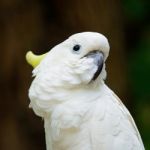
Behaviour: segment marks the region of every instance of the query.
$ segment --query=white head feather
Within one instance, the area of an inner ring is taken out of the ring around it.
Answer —
[[[65,89],[76,89],[87,88],[91,84],[95,86],[99,85],[106,78],[105,63],[103,66],[103,68],[99,76],[96,80],[91,82],[93,76],[97,69],[97,67],[94,63],[94,59],[83,57],[87,54],[95,50],[102,52],[104,56],[104,62],[105,62],[109,54],[109,44],[107,38],[103,35],[99,33],[93,32],[84,32],[82,33],[78,33],[71,36],[66,40],[53,48],[49,51],[47,55],[37,67],[33,70],[33,74],[35,78],[30,88],[29,93],[30,98],[32,107],[37,108],[34,110],[39,110],[39,106],[41,109],[43,104],[44,109],[50,109],[49,106],[44,104],[44,101],[49,101],[50,103],[52,99],[59,100],[64,98],[63,94],[66,94]],[[76,45],[80,45],[80,51],[74,51],[73,48]]]

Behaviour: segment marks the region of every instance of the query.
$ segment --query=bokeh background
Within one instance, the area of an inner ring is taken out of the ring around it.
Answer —
[[[28,50],[32,50],[38,54],[48,51],[54,46],[76,32],[91,31],[101,32],[108,37],[111,47],[110,55],[107,64],[107,73],[108,71],[107,83],[123,101],[130,111],[134,118],[141,134],[144,143],[147,150],[150,150],[150,1],[148,0],[66,0],[0,0],[0,51],[1,55],[0,62],[0,141],[0,150],[45,150],[45,144],[43,123],[42,119],[34,115],[33,111],[28,108],[29,103],[28,94],[28,89],[32,80],[31,75],[32,68],[25,62],[25,55]]]

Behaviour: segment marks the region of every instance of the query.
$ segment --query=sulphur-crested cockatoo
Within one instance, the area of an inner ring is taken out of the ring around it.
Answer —
[[[107,86],[103,81],[106,77],[105,62],[109,53],[109,44],[107,39],[103,34],[92,32],[84,32],[82,33],[78,33],[71,36],[66,40],[53,48],[46,54],[39,56],[35,56],[32,52],[28,52],[26,56],[27,60],[34,68],[33,73],[34,79],[29,90],[30,105],[36,114],[44,119],[44,125],[45,129],[47,150],[144,150],[144,148],[140,135],[133,119],[129,112],[120,100]]]

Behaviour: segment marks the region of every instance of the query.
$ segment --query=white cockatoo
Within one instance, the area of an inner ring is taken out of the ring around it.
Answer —
[[[105,62],[109,54],[109,44],[107,38],[102,34],[94,32],[84,32],[82,33],[78,33],[71,36],[66,40],[53,48],[46,54],[39,56],[35,56],[32,52],[28,52],[26,56],[28,63],[34,67],[33,73],[34,79],[29,90],[30,105],[36,114],[44,119],[44,123],[46,138],[46,144],[47,150],[144,150],[143,142],[133,119],[129,112],[118,97],[114,93],[113,91],[108,88],[104,81],[106,77]]]

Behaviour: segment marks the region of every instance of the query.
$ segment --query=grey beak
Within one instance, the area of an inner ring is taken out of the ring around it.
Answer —
[[[92,80],[96,80],[99,75],[101,72],[103,67],[104,61],[104,56],[102,52],[96,50],[94,51],[93,51],[87,54],[85,57],[89,58],[93,58],[94,60],[95,65],[97,65],[97,70],[94,74]]]

